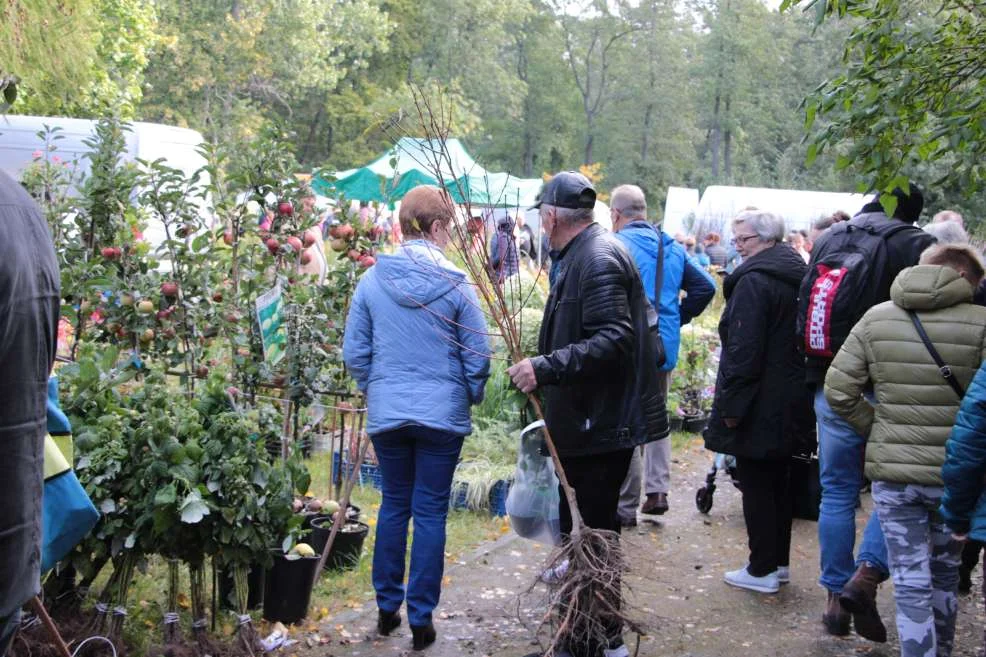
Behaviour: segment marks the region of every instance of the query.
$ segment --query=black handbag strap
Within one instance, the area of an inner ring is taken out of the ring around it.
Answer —
[[[663,286],[664,264],[664,253],[663,232],[660,228],[656,228],[658,236],[659,244],[656,263],[655,274],[655,293],[654,304],[655,316],[659,321],[660,311],[661,291]]]
[[[944,361],[930,339],[915,311],[909,309],[907,312],[922,341],[938,367],[943,378],[948,382],[960,399],[964,398],[965,392],[962,386],[955,377],[951,369]]]

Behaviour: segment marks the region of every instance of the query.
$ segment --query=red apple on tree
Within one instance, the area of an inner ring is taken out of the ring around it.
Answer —
[[[368,254],[360,257],[359,260],[359,264],[364,268],[368,268],[374,265],[376,261],[374,257]]]
[[[161,284],[161,292],[164,296],[169,297],[173,297],[177,296],[178,292],[178,283],[171,281],[167,281]]]
[[[278,214],[282,216],[292,216],[294,210],[291,201],[283,200],[278,203],[277,210]]]
[[[114,260],[118,259],[122,252],[119,248],[113,247],[103,247],[100,252],[103,258],[109,260]]]
[[[265,243],[269,251],[273,255],[277,255],[280,247],[279,241],[273,237],[269,237]]]
[[[302,251],[303,247],[301,239],[295,236],[289,236],[286,240],[287,244],[290,245],[294,252],[298,253]]]
[[[226,229],[223,234],[223,240],[226,245],[231,246],[234,241],[234,232],[230,229]]]
[[[338,227],[337,233],[339,238],[347,240],[353,237],[355,233],[355,230],[352,225],[347,224],[343,224]]]
[[[313,246],[316,242],[316,236],[309,231],[304,234],[303,239],[303,244],[305,248]]]
[[[307,265],[311,263],[313,258],[311,253],[309,251],[305,251],[301,253],[300,260],[300,265]]]

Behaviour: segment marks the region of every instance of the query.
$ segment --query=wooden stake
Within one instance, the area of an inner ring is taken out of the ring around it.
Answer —
[[[359,450],[352,470],[346,481],[345,490],[340,501],[340,508],[333,520],[329,536],[322,551],[314,577],[313,587],[317,584],[337,535],[347,521],[347,514],[352,491],[360,474],[360,469],[370,441],[368,437],[363,437],[360,432],[357,436],[359,440]],[[342,468],[342,461],[340,453],[340,471]]]
[[[46,629],[51,636],[54,643],[61,657],[72,657],[70,650],[62,638],[55,624],[47,612],[39,597],[34,596],[29,603],[32,610],[41,620]]]

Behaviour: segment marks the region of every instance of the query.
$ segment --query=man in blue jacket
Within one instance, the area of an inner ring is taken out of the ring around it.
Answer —
[[[666,354],[666,362],[659,367],[659,381],[666,399],[671,373],[677,362],[681,327],[703,312],[715,294],[715,283],[709,274],[694,264],[683,247],[670,237],[646,221],[647,207],[643,191],[635,185],[621,185],[614,189],[611,196],[610,209],[614,231],[629,251],[639,271],[648,301],[655,306],[656,270],[659,240],[663,240],[663,272],[658,310],[660,331]],[[643,450],[644,491],[647,497],[640,512],[649,515],[661,515],[667,511],[670,479],[671,443],[667,440],[646,443]],[[621,492],[619,511],[621,523],[625,526],[636,526],[637,509],[640,500],[641,472],[639,449],[635,454]],[[685,290],[686,297],[680,301],[680,290]]]

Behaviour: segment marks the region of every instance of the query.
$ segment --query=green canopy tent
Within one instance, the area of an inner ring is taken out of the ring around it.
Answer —
[[[521,179],[508,174],[488,172],[468,154],[458,139],[441,141],[406,137],[400,139],[392,149],[364,167],[337,172],[332,181],[315,175],[311,183],[315,191],[326,196],[343,196],[349,200],[372,201],[390,204],[400,200],[410,189],[425,184],[446,187],[455,201],[478,206],[525,207],[532,205],[541,186],[541,179]]]

